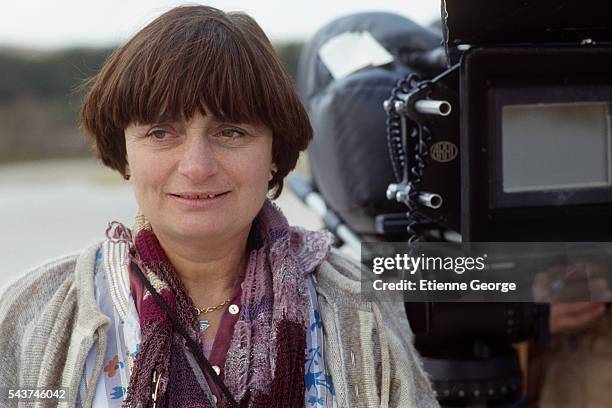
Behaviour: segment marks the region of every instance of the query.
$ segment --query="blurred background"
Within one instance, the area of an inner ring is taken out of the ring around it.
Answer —
[[[105,168],[94,159],[91,143],[80,134],[77,122],[80,105],[84,92],[79,86],[87,78],[94,75],[113,49],[126,41],[149,22],[164,12],[185,2],[140,0],[99,2],[76,0],[36,1],[2,0],[0,16],[0,257],[2,264],[0,271],[0,291],[18,276],[49,259],[74,252],[103,238],[108,221],[115,220],[131,225],[137,207],[129,185],[116,173]],[[361,11],[390,11],[410,18],[425,26],[440,18],[440,0],[363,0],[343,1],[311,0],[307,2],[273,0],[258,2],[237,0],[233,1],[212,1],[204,3],[227,11],[236,10],[245,11],[255,18],[269,36],[294,78],[302,46],[318,28],[338,17]],[[285,189],[278,201],[291,223],[313,229],[321,227],[320,220]],[[307,172],[307,166],[302,159],[297,171]]]

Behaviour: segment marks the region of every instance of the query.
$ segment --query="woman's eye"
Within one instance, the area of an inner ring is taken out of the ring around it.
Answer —
[[[243,132],[237,129],[229,128],[226,129],[224,129],[220,132],[222,136],[229,138],[238,138],[245,135],[244,134]]]
[[[149,132],[148,136],[156,140],[164,140],[169,138],[171,133],[167,131],[162,129],[156,129]]]

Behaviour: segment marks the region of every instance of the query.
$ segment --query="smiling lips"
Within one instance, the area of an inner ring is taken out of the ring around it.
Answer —
[[[227,192],[213,193],[191,193],[170,194],[173,196],[182,198],[187,199],[211,199],[224,194],[228,192],[226,191]]]
[[[189,208],[201,209],[208,208],[212,208],[222,204],[231,191],[219,192],[188,192],[177,194],[168,194],[168,197],[173,201]]]
[[[176,195],[176,196],[187,199],[204,199],[208,198],[208,199],[216,197],[218,195],[213,194],[201,195],[189,195],[179,194],[181,195]]]

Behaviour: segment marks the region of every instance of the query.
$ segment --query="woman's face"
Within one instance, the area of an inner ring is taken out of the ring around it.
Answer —
[[[224,123],[209,115],[197,113],[187,123],[130,124],[125,130],[128,169],[138,204],[158,236],[180,242],[190,242],[194,239],[206,239],[216,241],[230,239],[242,233],[248,233],[251,223],[263,205],[268,189],[268,183],[272,178],[272,171],[278,170],[272,160],[272,131],[264,125]]]

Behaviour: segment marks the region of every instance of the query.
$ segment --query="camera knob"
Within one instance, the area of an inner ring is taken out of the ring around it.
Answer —
[[[403,190],[404,191],[398,191],[395,196],[397,201],[405,203],[408,197],[408,195],[407,191]]]
[[[388,200],[393,200],[396,196],[396,194],[398,190],[398,185],[394,183],[389,185],[386,191],[386,196]]]
[[[394,108],[395,112],[399,114],[403,114],[405,109],[405,103],[402,101],[396,101],[394,104]]]

